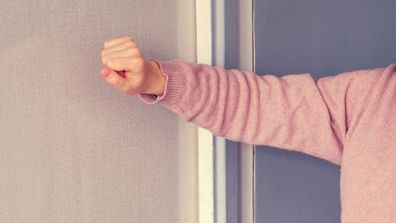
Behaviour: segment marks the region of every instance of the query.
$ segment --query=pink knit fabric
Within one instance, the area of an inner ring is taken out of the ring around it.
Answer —
[[[370,70],[360,70],[314,80],[310,74],[291,74],[281,77],[270,75],[259,76],[254,73],[241,71],[235,69],[229,70],[208,65],[188,63],[178,60],[164,62],[156,61],[160,66],[162,72],[166,77],[166,87],[164,96],[156,98],[151,95],[139,94],[140,99],[147,104],[160,104],[184,119],[210,131],[214,134],[235,141],[258,145],[266,145],[301,152],[324,159],[341,166],[341,198],[342,211],[341,218],[343,223],[396,223],[396,64],[392,64],[387,67]]]

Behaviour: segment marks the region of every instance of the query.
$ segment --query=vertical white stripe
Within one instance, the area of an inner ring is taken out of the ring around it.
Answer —
[[[199,198],[199,223],[214,223],[214,190],[213,179],[214,175],[213,170],[213,135],[207,130],[202,128],[198,128],[198,154]],[[211,12],[212,8],[211,4],[211,0],[196,0],[196,27],[197,49],[197,63],[212,64],[212,21]]]
[[[202,63],[211,64],[212,60],[212,27],[211,22],[212,24],[211,7],[211,0],[196,0],[196,13],[197,21],[196,19],[197,39],[197,62]]]

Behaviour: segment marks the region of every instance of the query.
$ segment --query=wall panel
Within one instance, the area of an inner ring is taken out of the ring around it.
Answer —
[[[165,60],[176,58],[195,62],[194,0],[154,0],[146,1],[130,0],[97,1],[91,0],[65,1],[35,0],[0,1],[0,3],[0,160],[0,222],[180,222],[197,222],[197,147],[196,128],[162,107],[145,105],[138,98],[119,93],[104,81],[99,72],[101,68],[100,51],[104,41],[115,37],[127,35],[133,36],[140,46],[146,58]]]

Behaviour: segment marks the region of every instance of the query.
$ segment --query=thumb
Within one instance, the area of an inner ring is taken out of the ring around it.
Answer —
[[[130,86],[129,87],[129,82],[124,78],[120,76],[120,74],[113,70],[107,67],[103,67],[105,68],[102,68],[101,73],[102,75],[108,83],[117,89],[123,92],[125,92],[129,90]]]

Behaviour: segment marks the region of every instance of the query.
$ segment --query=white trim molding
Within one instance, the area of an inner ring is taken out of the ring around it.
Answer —
[[[231,222],[254,223],[254,145],[245,144],[243,143],[228,145],[228,151],[225,138],[216,136],[207,130],[202,128],[198,128],[198,143],[199,219],[199,223],[227,223]],[[225,67],[226,56],[225,54],[227,45],[226,38],[226,25],[236,27],[238,31],[237,35],[232,41],[233,48],[238,44],[238,50],[232,52],[238,53],[238,68],[242,70],[253,71],[254,66],[253,35],[253,0],[234,0],[226,6],[225,0],[196,0],[196,21],[197,63],[201,63]],[[230,23],[226,23],[226,14],[231,15],[234,20]],[[236,193],[238,198],[235,199]],[[235,149],[237,145],[238,150]]]
[[[213,134],[207,130],[202,128],[198,128],[198,182],[199,222],[202,223],[214,223],[214,188],[213,143]],[[196,0],[196,21],[197,63],[202,63],[211,65],[212,61],[212,18],[211,14],[212,8],[211,0]]]

